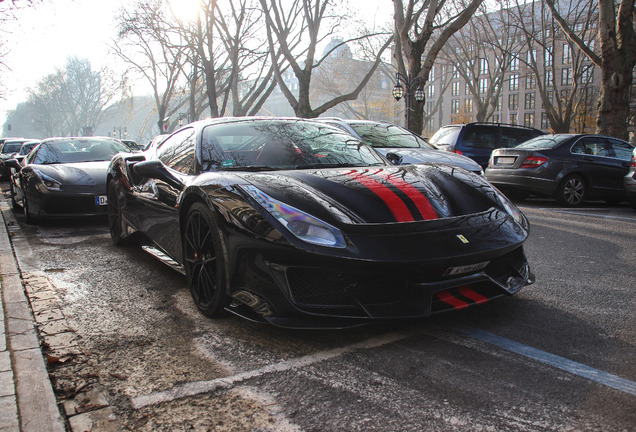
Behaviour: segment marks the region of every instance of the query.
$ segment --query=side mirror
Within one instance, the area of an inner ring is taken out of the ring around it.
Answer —
[[[137,163],[132,166],[133,171],[138,175],[142,177],[160,180],[179,190],[183,189],[184,183],[172,174],[160,160],[151,160],[149,161],[142,161]]]
[[[12,158],[5,161],[4,162],[5,166],[12,168],[19,172],[22,168],[22,166],[17,160]]]
[[[403,160],[403,157],[394,153],[390,152],[388,153],[387,153],[385,157],[394,165],[401,165]]]

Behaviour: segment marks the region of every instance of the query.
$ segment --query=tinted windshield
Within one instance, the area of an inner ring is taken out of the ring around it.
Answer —
[[[373,147],[382,148],[418,148],[422,147],[430,149],[435,149],[430,145],[423,140],[412,133],[398,126],[394,125],[367,123],[352,123],[350,125],[366,143]]]
[[[23,143],[24,142],[15,142],[17,143],[10,142],[6,142],[2,148],[2,153],[7,154],[15,153],[19,151]]]
[[[49,164],[100,161],[109,161],[116,154],[120,152],[130,152],[130,148],[124,144],[116,140],[104,139],[70,139],[66,140],[60,140],[43,143],[37,150],[30,163],[39,164]]]
[[[572,136],[568,135],[548,135],[544,136],[540,136],[529,140],[517,146],[517,148],[532,149],[550,149],[556,147],[563,142],[572,138]]]
[[[299,169],[315,167],[386,165],[385,161],[370,148],[349,134],[327,125],[299,120],[258,120],[254,121],[219,124],[207,126],[204,130],[202,139],[203,167],[205,171],[229,169]]]

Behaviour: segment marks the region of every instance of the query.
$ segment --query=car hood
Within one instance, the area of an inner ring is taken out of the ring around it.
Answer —
[[[444,163],[457,166],[473,172],[481,172],[481,168],[479,164],[467,157],[454,153],[446,152],[441,150],[409,148],[373,148],[384,156],[388,153],[392,153],[402,157],[402,164],[423,163]]]
[[[457,217],[483,212],[493,208],[507,212],[502,196],[494,190],[490,184],[478,176],[451,166],[422,164],[418,165],[388,166],[380,167],[282,171],[236,174],[246,184],[250,184],[275,199],[334,224],[348,223],[354,224],[395,223],[424,221]]]
[[[37,165],[33,165],[34,168],[47,175],[59,181],[64,185],[75,185],[102,186],[106,186],[106,175],[109,164],[109,161],[98,161],[96,162],[83,162],[63,164]]]

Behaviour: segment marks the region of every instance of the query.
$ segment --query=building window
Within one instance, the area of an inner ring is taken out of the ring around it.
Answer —
[[[515,113],[511,113],[509,117],[510,119],[510,124],[516,125],[517,124],[518,124],[517,118],[517,114]]]
[[[460,100],[458,99],[452,99],[451,102],[451,114],[457,114],[459,111],[459,106]]]
[[[566,43],[567,44],[563,44],[562,59],[562,63],[565,64],[570,64],[572,59],[572,56],[571,49],[570,45]]]
[[[435,91],[434,85],[429,85],[427,88],[427,97],[432,99],[433,97],[434,99]]]
[[[489,66],[488,64],[488,60],[485,58],[480,58],[480,74],[485,75],[489,74],[488,73]]]
[[[518,109],[518,105],[519,95],[517,94],[509,94],[509,98],[508,107],[509,110],[516,110]]]
[[[451,94],[453,96],[459,96],[460,90],[460,82],[458,81],[456,81],[452,83]]]
[[[525,96],[524,106],[526,110],[534,110],[535,108],[535,94],[533,93],[526,93]]]
[[[526,75],[526,79],[525,88],[528,89],[535,89],[536,87],[536,76],[532,73],[528,73],[530,74]]]
[[[553,71],[550,69],[545,71],[545,86],[548,87],[553,87],[554,85]]]
[[[593,65],[585,65],[587,66],[583,66],[583,68],[581,78],[581,83],[584,84],[592,84],[594,76],[593,72]]]
[[[455,78],[459,78],[459,71],[457,67],[457,66],[454,65],[453,68],[453,73],[452,78],[457,79]]]
[[[511,63],[510,70],[515,71],[519,70],[519,66],[520,62],[519,63],[519,59],[516,55],[512,58]]]
[[[535,49],[531,49],[527,51],[526,56],[526,63],[529,65],[533,65],[536,61],[536,51]]]
[[[519,88],[519,75],[517,74],[510,74],[509,79],[509,90],[512,91],[517,91]]]
[[[550,129],[550,125],[546,112],[542,112],[541,115],[541,129],[546,130]]]
[[[572,72],[571,68],[563,68],[561,72],[561,85],[566,86],[571,86],[573,82],[572,79]]]
[[[494,114],[492,117],[492,121],[495,123],[499,123],[500,121],[500,115],[498,114]]]
[[[553,48],[549,47],[544,50],[544,65],[547,66],[551,66],[553,63],[552,49]]]
[[[472,98],[470,98],[464,100],[464,111],[467,113],[472,113],[473,111],[473,102]]]
[[[497,99],[495,110],[500,111],[502,110],[503,102],[503,95],[499,95]]]
[[[524,126],[529,127],[534,127],[535,116],[534,113],[525,113],[524,116]]]
[[[488,88],[488,79],[486,78],[481,78],[479,84],[480,95],[481,94],[483,94],[487,92]]]
[[[471,93],[470,85],[469,82],[466,82],[465,85],[465,93],[463,94],[467,95],[470,95]]]

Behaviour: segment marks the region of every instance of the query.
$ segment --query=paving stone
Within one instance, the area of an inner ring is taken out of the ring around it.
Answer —
[[[42,324],[38,326],[38,330],[39,330],[41,334],[48,336],[54,335],[70,331],[70,330],[65,320],[53,320]]]
[[[15,396],[4,396],[0,398],[0,431],[5,432],[20,432],[17,411],[17,406]]]
[[[0,351],[0,372],[8,371],[12,371],[10,357],[10,352],[8,351]]]
[[[52,321],[57,320],[64,319],[64,316],[61,310],[57,306],[52,308],[43,308],[40,310],[34,311],[34,317],[36,322],[43,324]]]
[[[15,389],[13,379],[13,372],[11,370],[7,371],[0,372],[0,397],[9,396],[15,395]]]

